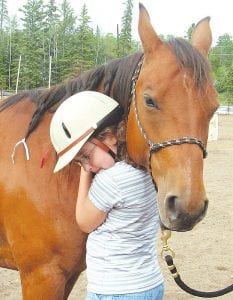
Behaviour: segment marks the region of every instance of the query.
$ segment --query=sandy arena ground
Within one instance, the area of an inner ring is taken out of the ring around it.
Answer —
[[[173,233],[169,243],[176,253],[175,262],[176,266],[184,281],[189,285],[194,288],[207,291],[217,290],[233,283],[233,262],[232,258],[233,246],[233,237],[232,233],[233,229],[233,186],[232,182],[233,174],[233,116],[227,115],[219,115],[219,139],[208,143],[208,157],[205,162],[205,175],[206,189],[208,193],[210,202],[207,215],[204,220],[195,227],[193,231],[184,233]],[[5,269],[0,269],[0,300],[18,300],[22,299],[20,287],[20,280],[17,272]],[[164,261],[161,260],[161,266],[165,279],[166,289],[165,300],[178,300],[199,299],[187,294],[177,287],[168,270]],[[86,282],[85,273],[79,279],[68,299],[84,300]],[[233,300],[233,293],[220,297],[218,299]],[[159,241],[158,250],[160,253],[161,245]]]

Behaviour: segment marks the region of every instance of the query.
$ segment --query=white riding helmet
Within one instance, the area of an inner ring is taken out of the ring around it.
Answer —
[[[58,160],[54,169],[54,173],[66,166],[75,156],[88,139],[101,124],[115,109],[119,108],[119,104],[111,98],[101,93],[93,91],[83,91],[72,96],[63,102],[58,108],[54,114],[50,126],[50,135],[52,143],[58,155]]]

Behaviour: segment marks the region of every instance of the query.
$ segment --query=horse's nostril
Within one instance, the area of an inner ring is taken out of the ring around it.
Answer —
[[[166,200],[167,211],[169,212],[169,216],[171,220],[174,219],[172,220],[176,219],[177,215],[177,206],[176,204],[177,200],[177,196],[173,196],[175,195],[172,196],[168,196]]]
[[[165,226],[172,230],[183,231],[191,230],[197,223],[203,219],[207,211],[208,205],[208,199],[202,198],[194,208],[191,204],[186,200],[188,199],[180,197],[176,194],[170,193],[166,195],[164,204],[165,208],[165,215],[164,222]],[[189,207],[187,204],[187,201],[189,203]]]

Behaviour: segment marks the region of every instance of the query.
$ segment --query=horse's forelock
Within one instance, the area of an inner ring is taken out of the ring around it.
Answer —
[[[172,51],[175,55],[178,63],[181,69],[187,68],[191,71],[193,75],[193,79],[196,87],[201,88],[199,89],[204,89],[206,83],[210,81],[210,66],[208,62],[200,52],[189,43],[185,40],[181,38],[176,38],[167,42],[167,44]]]

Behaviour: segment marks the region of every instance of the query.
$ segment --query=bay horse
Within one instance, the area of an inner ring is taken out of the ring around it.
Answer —
[[[211,31],[208,17],[198,23],[193,32],[191,44],[181,39],[164,42],[158,37],[151,24],[147,10],[140,3],[139,22],[138,28],[143,51],[111,62],[84,73],[66,83],[43,90],[33,90],[10,97],[1,105],[0,122],[0,196],[0,266],[20,271],[23,299],[67,299],[79,275],[85,268],[85,245],[87,236],[80,231],[75,221],[75,207],[80,167],[72,162],[60,172],[52,174],[56,158],[54,151],[47,151],[50,147],[49,128],[52,115],[60,103],[78,91],[89,90],[96,90],[111,96],[119,102],[124,110],[123,118],[127,117],[126,137],[129,154],[136,162],[150,170],[158,190],[158,204],[161,220],[164,226],[173,230],[184,231],[190,230],[204,217],[207,207],[207,199],[203,182],[203,157],[207,141],[209,121],[218,105],[207,59],[208,53],[211,43]]]

